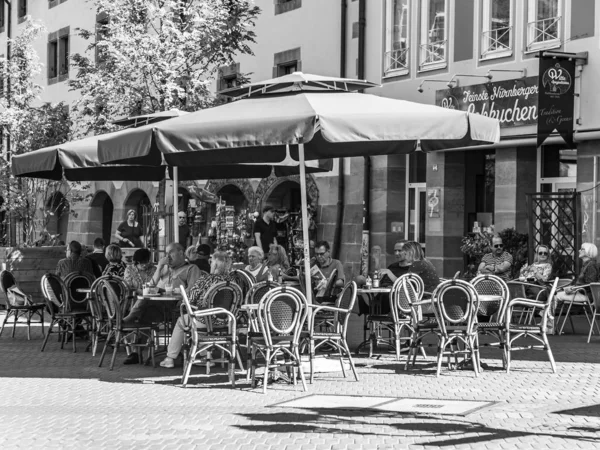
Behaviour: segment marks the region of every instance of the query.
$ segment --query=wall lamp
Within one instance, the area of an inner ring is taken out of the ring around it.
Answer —
[[[490,75],[490,80],[491,78],[491,72],[517,72],[521,73],[521,78],[525,78],[527,75],[527,70],[528,69],[525,68],[521,69],[492,69],[488,70],[487,74]]]
[[[465,74],[454,74],[451,79],[450,82],[454,82],[456,77],[469,77],[486,78],[489,83],[493,77],[489,72],[485,75]],[[448,87],[451,87],[449,82]]]
[[[423,93],[423,89],[422,87],[425,82],[441,82],[446,83],[449,88],[455,87],[458,86],[458,80],[447,80],[429,79],[425,79],[423,80],[422,80],[417,90],[418,90],[419,93]],[[456,84],[454,85],[456,86],[452,86],[452,83]]]

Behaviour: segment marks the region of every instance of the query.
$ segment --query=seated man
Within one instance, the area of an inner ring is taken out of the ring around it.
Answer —
[[[385,286],[393,284],[397,278],[404,274],[409,272],[410,267],[410,263],[406,261],[406,254],[403,248],[404,243],[408,241],[403,239],[397,241],[394,245],[394,254],[396,261],[388,266],[388,269],[380,269],[381,281],[381,285]]]
[[[96,238],[93,245],[94,247],[93,253],[87,255],[86,258],[92,262],[94,273],[97,278],[101,276],[104,270],[109,263],[104,253],[105,251],[105,241],[101,238]]]
[[[66,258],[59,260],[55,273],[62,278],[64,278],[69,274],[73,272],[83,272],[91,274],[93,277],[94,273],[92,263],[89,259],[82,257],[82,247],[80,243],[76,241],[71,241],[67,247],[66,252]]]
[[[345,284],[345,275],[342,263],[338,260],[332,258],[331,256],[329,243],[326,241],[318,241],[315,246],[316,265],[324,276],[325,278],[319,281],[316,287],[316,291],[323,289],[326,285],[334,270],[337,270],[334,285],[329,298],[322,297],[318,300],[327,302],[334,301],[337,294]]]
[[[507,281],[511,280],[511,276],[513,261],[512,255],[504,250],[504,246],[502,240],[499,236],[495,236],[492,241],[492,245],[494,250],[490,253],[484,255],[478,269],[478,274],[493,274]]]

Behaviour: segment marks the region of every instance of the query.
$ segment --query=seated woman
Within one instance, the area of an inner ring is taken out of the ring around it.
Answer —
[[[583,289],[578,288],[578,286],[588,285],[590,283],[598,281],[598,270],[596,260],[598,254],[598,250],[595,244],[589,243],[583,243],[579,252],[579,257],[583,263],[579,275],[571,286],[566,287],[555,295],[553,301],[551,308],[550,318],[547,332],[551,331],[550,328],[550,322],[554,322],[554,315],[557,303],[570,302],[581,304],[589,302],[591,293],[589,288]]]
[[[229,273],[232,265],[232,259],[226,252],[218,251],[212,255],[211,269],[211,273],[198,279],[190,290],[190,304],[200,309],[206,309],[208,305],[205,296],[206,292],[213,286],[218,283],[226,281],[234,281]],[[178,356],[184,343],[185,335],[185,329],[189,326],[190,320],[189,315],[184,315],[178,319],[173,331],[167,350],[167,356],[160,364],[161,367],[170,368],[174,368],[174,361]],[[205,323],[203,319],[200,319],[197,324],[198,328],[205,328]]]
[[[285,250],[281,245],[275,244],[270,244],[270,248],[268,257],[267,262],[267,266],[273,275],[274,279],[276,280],[278,276],[280,269],[283,275],[290,269],[290,265]]]
[[[124,278],[125,282],[129,288],[139,294],[142,294],[143,288],[146,283],[151,282],[153,276],[156,270],[156,266],[150,262],[151,253],[148,249],[143,248],[135,251],[132,259],[134,264],[127,266],[124,272]]]
[[[105,268],[102,274],[103,276],[110,275],[119,277],[123,278],[125,273],[126,265],[122,260],[122,252],[120,247],[114,244],[110,244],[105,251],[105,256],[108,261],[108,264]]]
[[[431,294],[440,283],[439,277],[433,264],[424,257],[424,253],[420,244],[414,241],[407,241],[402,248],[405,254],[405,263],[410,265],[408,272],[416,274],[423,280],[425,293],[426,292]]]
[[[268,277],[269,270],[266,263],[263,262],[264,258],[264,253],[261,247],[257,246],[253,246],[248,249],[248,260],[249,264],[243,269],[254,276],[257,282],[267,281]]]
[[[552,272],[552,264],[550,264],[550,248],[546,245],[538,245],[535,251],[535,255],[533,258],[533,263],[524,265],[521,269],[519,276],[519,281],[528,281],[534,283],[545,283],[550,276],[550,272]]]

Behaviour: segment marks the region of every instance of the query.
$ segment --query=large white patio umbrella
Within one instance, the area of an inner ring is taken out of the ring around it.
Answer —
[[[299,163],[303,224],[308,224],[305,176],[305,160],[356,156],[406,154],[415,151],[419,142],[422,151],[428,151],[498,142],[500,137],[499,122],[495,119],[455,110],[354,92],[304,91],[299,83],[284,94],[264,94],[200,111],[154,125],[150,128],[134,129],[123,135],[99,142],[99,158],[102,163],[119,163],[158,165],[164,162],[171,166],[182,167],[201,164],[266,163],[279,163],[290,157]],[[309,273],[308,227],[303,228],[305,271]],[[310,279],[306,276],[306,291],[310,301]]]

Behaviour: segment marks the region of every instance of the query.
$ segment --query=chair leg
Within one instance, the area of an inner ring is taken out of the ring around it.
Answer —
[[[568,306],[561,326],[558,333],[559,335],[563,333],[564,326],[566,322],[567,318],[570,318],[570,312],[572,305],[572,301],[571,301]],[[572,324],[572,318],[571,320],[571,326]]]
[[[30,340],[31,340],[30,327],[31,323],[31,319],[33,312],[31,311],[27,311],[27,339]]]
[[[344,365],[342,348],[341,345],[341,341],[338,341],[337,344],[338,351],[340,364],[341,364],[341,367],[344,378],[346,378],[347,377]]]
[[[348,357],[349,362],[354,376],[356,381],[359,381],[359,377],[358,377],[354,363],[348,346],[346,341],[344,340],[340,342],[340,343],[343,347]]]
[[[301,379],[304,391],[306,392],[307,391],[307,387],[304,372],[302,368],[302,366],[300,356],[298,349],[297,347],[294,351],[299,372],[300,372]]]
[[[0,328],[0,335],[1,337],[4,328],[11,314],[12,310],[8,309],[6,312],[4,319]]]
[[[441,367],[443,358],[443,353],[445,349],[446,345],[445,337],[444,339],[443,336],[439,345],[437,359],[437,369],[436,376],[440,377],[439,376],[441,371]]]
[[[315,343],[314,338],[311,337],[309,347],[310,345],[309,355],[310,371],[310,375],[309,382],[312,384],[314,380],[314,368],[315,348]]]
[[[12,338],[16,337],[15,336],[16,327],[18,319],[19,313],[18,315],[18,311],[16,311],[14,315],[14,318],[12,332]]]
[[[71,331],[72,341],[73,353],[76,353],[77,349],[76,348],[76,336],[75,332],[78,322],[74,317],[72,320],[72,326]]]
[[[268,348],[266,351],[265,358],[265,368],[263,380],[263,393],[266,394],[267,388],[268,379],[269,371],[269,367],[271,356],[271,352]]]
[[[550,345],[545,332],[541,334],[544,342],[544,346],[549,358],[553,372],[554,373],[556,373],[556,366],[550,346]]]
[[[590,343],[591,337],[593,330],[594,326],[596,323],[596,313],[595,308],[592,315],[592,316],[590,328],[587,341],[588,345]]]
[[[196,343],[192,343],[192,347],[190,349],[186,363],[184,367],[184,372],[182,380],[182,383],[183,387],[186,387],[191,371],[191,367],[193,366],[193,362],[195,358],[196,353],[197,345]]]
[[[45,336],[44,323],[44,310],[42,309],[38,311],[38,313],[40,317],[41,325],[42,335]]]
[[[112,330],[110,330],[107,336],[100,359],[98,367],[101,367],[106,353],[108,347],[110,342],[110,340],[113,336],[114,335],[114,331]]]
[[[109,368],[112,372],[114,365],[116,358],[117,353],[120,346],[121,335],[121,331],[117,330],[116,332],[115,343],[113,350],[113,352]]]
[[[505,342],[506,366],[506,373],[510,373],[511,355],[511,346],[510,333],[507,329],[506,333]]]
[[[47,343],[51,333],[52,333],[52,328],[55,323],[56,322],[52,319],[48,329],[48,331],[45,336],[41,350],[41,352],[43,352]]]
[[[249,368],[248,381],[251,381],[251,386],[253,389],[256,385],[256,359],[255,361],[256,354],[256,350],[254,346],[252,346],[251,350],[250,359],[248,365]]]

